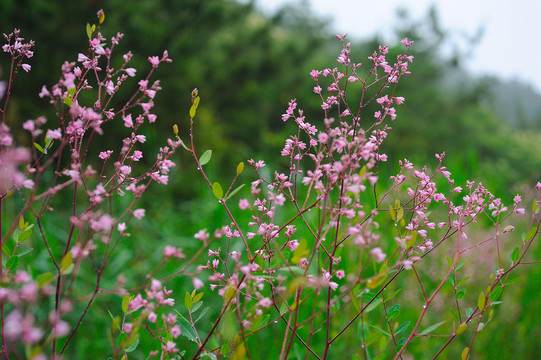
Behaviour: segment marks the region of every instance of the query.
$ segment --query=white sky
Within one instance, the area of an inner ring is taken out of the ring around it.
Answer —
[[[533,86],[537,91],[541,93],[541,0],[412,0],[408,1],[394,0],[308,0],[312,10],[317,14],[335,19],[332,24],[335,32],[342,34],[346,33],[357,38],[365,38],[377,33],[385,35],[390,34],[395,18],[395,9],[400,6],[408,8],[411,19],[419,20],[427,13],[431,4],[436,4],[443,29],[457,32],[464,31],[470,35],[474,35],[480,26],[484,26],[484,36],[469,59],[462,60],[463,65],[474,74],[490,74],[506,79],[519,79]],[[257,0],[257,4],[263,9],[269,11],[276,10],[281,4],[298,2],[301,0]]]

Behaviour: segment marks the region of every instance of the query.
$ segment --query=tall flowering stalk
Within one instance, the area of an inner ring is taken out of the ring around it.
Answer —
[[[179,143],[169,139],[148,169],[136,172],[133,168],[145,155],[140,146],[147,139],[141,131],[146,124],[156,122],[157,118],[152,112],[156,93],[161,89],[159,80],[151,80],[154,70],[163,63],[171,62],[166,51],[160,56],[149,57],[150,71],[138,80],[138,87],[126,102],[118,101],[118,91],[124,84],[136,81],[138,71],[129,65],[132,55],[130,51],[122,56],[123,61],[119,68],[113,68],[115,48],[124,36],[119,33],[108,41],[99,30],[106,16],[100,10],[97,25],[87,25],[88,52],[78,54],[77,61],[62,64],[60,80],[50,88],[44,86],[38,96],[48,100],[57,112],[54,121],[41,117],[17,125],[25,130],[33,145],[31,149],[16,145],[5,120],[15,78],[21,68],[27,73],[32,67],[25,62],[32,57],[33,40],[25,43],[18,30],[4,36],[6,42],[1,48],[12,60],[1,112],[0,137],[0,212],[6,201],[15,201],[17,212],[3,215],[0,231],[3,252],[0,295],[2,346],[1,354],[7,359],[14,355],[20,359],[20,344],[25,345],[26,357],[35,359],[58,358],[63,354],[86,317],[96,297],[104,291],[124,293],[122,278],[115,289],[103,289],[102,279],[119,243],[129,236],[128,222],[134,217],[139,219],[145,215],[145,209],[137,208],[137,202],[152,182],[167,185],[170,169],[176,165],[170,159]],[[49,264],[45,271],[26,259],[32,250],[24,242],[33,236],[39,238],[48,252]],[[95,272],[94,289],[75,309],[74,290],[82,287],[78,276],[82,267],[90,267]],[[107,133],[110,122],[122,122],[126,135],[120,144],[107,143],[110,148],[98,148],[92,140]],[[45,318],[39,318],[32,308],[50,298],[53,304]],[[66,215],[64,234],[58,228],[50,229],[51,219]],[[77,313],[77,321],[70,324],[64,320],[68,313]],[[126,207],[120,206],[119,197],[131,198]],[[54,200],[62,195],[63,208]],[[100,169],[94,169],[91,164],[100,163]],[[114,103],[123,105],[113,108]],[[24,270],[31,267],[32,273]]]
[[[396,107],[406,100],[396,93],[398,81],[410,74],[408,67],[414,57],[408,54],[413,41],[402,40],[405,50],[390,63],[388,46],[382,46],[370,56],[365,67],[350,58],[350,43],[338,36],[343,46],[337,60],[343,69],[329,68],[310,72],[324,115],[321,124],[307,119],[296,100],[291,100],[281,120],[295,122],[298,130],[286,140],[281,155],[288,165],[284,170],[267,170],[264,160],[248,160],[258,177],[250,185],[251,198],[238,201],[239,210],[250,212],[251,221],[244,223],[239,221],[231,204],[232,198],[244,185],[234,187],[245,166],[241,161],[227,190],[207,175],[205,165],[211,160],[212,150],[197,153],[193,131],[199,100],[197,89],[192,94],[189,146],[183,145],[192,155],[204,180],[231,219],[211,237],[205,228],[194,235],[203,243],[199,254],[207,254],[209,258],[191,272],[188,265],[170,277],[185,275],[192,277],[195,290],[185,296],[186,317],[179,313],[182,334],[198,345],[193,358],[214,358],[218,352],[235,359],[256,357],[257,349],[250,350],[249,339],[263,331],[281,339],[279,359],[288,359],[294,350],[296,358],[328,359],[344,353],[338,342],[353,327],[358,328],[360,344],[355,352],[359,358],[374,356],[399,359],[414,338],[431,336],[445,321],[421,328],[421,324],[435,300],[441,301],[443,284],[450,281],[454,290],[453,323],[448,324],[444,337],[448,338],[436,356],[472,323],[476,324],[468,347],[463,350],[463,358],[467,358],[476,335],[492,318],[493,311],[505,285],[514,282],[509,274],[520,264],[540,230],[540,220],[534,217],[522,245],[514,248],[507,270],[500,254],[501,242],[509,239],[514,227],[501,225],[513,214],[524,215],[518,194],[512,207],[506,207],[480,183],[468,182],[464,188],[457,186],[443,163],[445,154],[435,154],[438,164],[434,170],[416,166],[406,159],[399,160],[400,171],[388,180],[382,179],[379,170],[390,158],[380,150],[397,116]],[[498,249],[497,271],[490,275],[490,286],[479,294],[477,307],[462,314],[465,280],[457,281],[458,271],[465,263],[464,255],[479,247],[492,245]],[[391,287],[412,272],[423,297],[417,319],[399,322],[400,304],[390,305],[400,290],[390,292]],[[223,299],[223,305],[211,327],[200,334],[197,323],[203,314],[194,320],[193,314],[202,304],[200,289],[206,284]],[[440,249],[445,248],[449,266],[437,279],[425,272],[424,261]],[[469,228],[483,216],[495,225],[492,234],[481,240],[468,240]],[[370,329],[378,329],[386,346],[378,350],[369,336]],[[164,352],[185,354],[170,343],[161,347]],[[351,98],[348,93],[352,87],[360,88],[360,98]],[[538,182],[534,215],[540,204],[541,186]],[[378,108],[373,114],[367,114],[367,108]],[[376,308],[381,316],[372,316]]]

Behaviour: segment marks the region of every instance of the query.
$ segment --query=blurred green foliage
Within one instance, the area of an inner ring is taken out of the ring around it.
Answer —
[[[36,97],[43,84],[53,85],[57,80],[63,60],[75,61],[77,54],[86,48],[85,24],[95,22],[95,12],[102,7],[107,14],[103,34],[110,37],[118,31],[126,34],[119,49],[134,52],[133,66],[141,71],[151,69],[146,56],[160,55],[166,48],[174,62],[160,68],[156,75],[164,89],[156,98],[157,127],[148,127],[146,149],[153,152],[172,134],[171,125],[178,123],[181,136],[186,142],[191,89],[198,87],[201,100],[196,119],[196,138],[198,150],[212,149],[214,154],[209,172],[213,177],[231,179],[238,162],[251,158],[264,159],[271,167],[283,165],[277,155],[291,127],[280,120],[290,98],[297,98],[310,122],[319,125],[322,114],[318,98],[312,94],[313,82],[308,75],[312,68],[334,67],[339,44],[330,33],[328,25],[301,6],[290,5],[273,15],[260,14],[253,1],[243,4],[226,0],[109,0],[54,1],[30,0],[2,0],[0,4],[1,31],[8,33],[16,26],[23,36],[36,42],[31,74],[20,74],[15,85],[8,122],[15,129],[25,120],[46,114],[52,123],[54,115],[47,102]],[[509,201],[523,184],[533,185],[541,176],[541,126],[519,127],[520,123],[505,121],[492,104],[498,100],[490,89],[498,84],[498,80],[475,78],[461,68],[461,52],[448,57],[441,56],[441,49],[450,44],[433,11],[422,21],[413,21],[403,11],[397,22],[397,40],[404,36],[414,40],[412,75],[400,82],[397,95],[406,97],[383,150],[389,157],[389,168],[380,170],[382,175],[391,175],[397,168],[397,161],[405,157],[419,165],[435,166],[434,154],[445,151],[447,167],[461,186],[466,179],[481,179],[491,191]],[[201,228],[216,229],[227,221],[210,192],[199,179],[192,160],[183,152],[174,159],[178,164],[167,188],[156,186],[140,205],[148,209],[148,217],[135,228],[133,244],[121,243],[115,259],[107,269],[109,275],[123,272],[127,277],[127,288],[140,284],[153,265],[161,261],[162,243],[183,246],[187,255],[197,251],[192,235]],[[482,333],[476,345],[475,359],[536,358],[535,337],[541,330],[533,315],[540,307],[534,295],[541,291],[539,282],[530,281],[504,293],[506,313],[496,313],[496,326],[489,325]],[[119,313],[120,297],[104,295],[96,301],[91,320],[86,319],[71,353],[75,358],[101,357],[109,346],[104,332],[109,320],[106,310]],[[360,43],[352,39],[352,57],[367,63],[366,57],[381,43],[379,38]],[[337,346],[350,356],[357,351],[355,336],[346,332],[347,340]],[[112,131],[95,146],[105,146],[114,141],[118,128]],[[183,280],[174,278],[169,285],[174,289],[192,288]],[[411,352],[422,357],[425,344],[413,342]],[[457,358],[462,348],[453,345],[445,357]],[[34,259],[45,268],[46,254],[35,252]],[[92,269],[81,270],[81,277],[92,279]],[[160,271],[164,274],[178,270],[171,264]],[[532,279],[539,278],[540,270],[533,270],[527,274]],[[372,110],[367,108],[363,121],[371,121]],[[4,55],[0,60],[4,73],[8,65]],[[112,287],[116,279],[111,278],[103,287]],[[62,228],[54,223],[46,224],[47,229]],[[141,340],[141,347],[147,352],[151,349]],[[49,229],[57,239],[64,235]],[[29,141],[22,135],[17,141],[24,143]],[[254,180],[243,173],[245,182]],[[403,307],[403,316],[408,317],[407,307]],[[272,339],[254,338],[254,342]]]

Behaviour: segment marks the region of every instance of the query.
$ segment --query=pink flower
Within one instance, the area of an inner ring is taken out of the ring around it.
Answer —
[[[345,276],[345,271],[343,270],[340,270],[336,271],[336,277],[340,279],[344,278]]]
[[[262,299],[258,302],[258,305],[263,307],[268,308],[272,305],[273,301],[266,297]]]
[[[137,217],[135,218],[140,219],[145,216],[146,210],[141,208],[140,209],[136,209],[133,213],[134,217]]]
[[[32,67],[28,64],[22,64],[22,67],[25,72],[29,72],[31,68]]]
[[[375,257],[377,263],[383,262],[386,256],[386,255],[387,254],[383,253],[382,249],[378,247],[374,248],[369,252]]]
[[[247,199],[241,199],[239,202],[239,207],[241,210],[245,210],[245,209],[249,208],[250,205]]]
[[[157,56],[150,56],[152,57],[148,57],[148,61],[154,66],[152,67],[157,67],[159,65],[160,61],[159,57]]]
[[[127,68],[126,70],[125,68],[125,72],[129,75],[127,76],[133,77],[135,76],[136,70],[135,68]]]

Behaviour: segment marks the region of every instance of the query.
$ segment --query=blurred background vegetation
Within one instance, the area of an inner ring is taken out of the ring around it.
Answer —
[[[50,127],[55,127],[53,110],[46,101],[37,97],[42,85],[50,86],[58,80],[61,65],[65,60],[74,61],[87,47],[85,25],[96,21],[96,11],[103,8],[107,17],[102,32],[108,39],[119,31],[125,34],[117,55],[131,50],[134,54],[133,65],[141,76],[150,66],[146,56],[161,54],[166,48],[174,62],[160,67],[155,77],[161,79],[162,90],[155,100],[158,123],[145,129],[148,140],[145,146],[148,154],[154,153],[171,133],[171,126],[177,122],[186,141],[191,89],[198,87],[201,99],[196,121],[196,137],[200,151],[214,150],[210,176],[231,179],[237,163],[251,158],[264,160],[271,167],[282,165],[277,156],[290,129],[280,118],[290,99],[296,98],[312,124],[322,124],[319,100],[312,92],[313,82],[308,74],[314,68],[334,67],[340,46],[326,21],[315,16],[303,4],[289,5],[274,14],[263,14],[257,10],[255,1],[239,3],[231,0],[87,0],[73,1],[1,0],[0,5],[1,32],[9,33],[16,26],[23,36],[36,42],[31,74],[20,74],[15,85],[8,121],[13,130],[27,119],[47,115]],[[541,178],[541,96],[524,84],[492,78],[478,78],[461,67],[462,52],[444,56],[441,49],[452,45],[433,8],[423,19],[411,19],[405,10],[397,11],[396,44],[390,44],[392,53],[399,51],[398,40],[405,36],[414,40],[412,75],[399,83],[398,95],[406,97],[383,151],[389,155],[389,167],[382,170],[384,175],[395,173],[399,159],[407,158],[417,165],[435,166],[434,153],[446,152],[446,164],[459,184],[471,179],[479,180],[508,203],[516,193],[524,193]],[[110,268],[111,273],[125,272],[129,283],[139,284],[150,267],[148,259],[158,263],[164,242],[186,247],[195,246],[190,239],[201,228],[214,229],[226,223],[223,213],[216,207],[209,190],[199,181],[193,162],[186,153],[179,152],[174,159],[177,164],[168,187],[154,186],[143,200],[148,216],[132,231],[134,243],[119,249],[118,259]],[[476,359],[535,359],[540,348],[533,335],[541,333],[541,327],[532,315],[539,309],[539,285],[535,281],[523,284],[505,298],[507,314],[497,314],[497,324],[488,326],[481,334],[476,346]],[[94,336],[103,332],[103,323],[88,321],[78,338],[74,356],[87,359],[90,349],[106,349],[107,336]],[[363,62],[382,41],[377,38],[362,42],[352,39],[352,57]],[[106,309],[119,309],[120,299],[111,295],[100,300],[94,310],[107,320]],[[98,139],[95,145],[100,150],[123,136],[121,127],[109,129],[107,138]],[[411,354],[423,354],[423,343],[413,343]],[[539,279],[540,271],[533,268],[523,270],[534,279]],[[446,355],[457,357],[463,347],[457,346]],[[21,132],[17,142],[29,144],[28,136]],[[0,61],[4,76],[8,65],[6,55]],[[172,286],[189,286],[181,279],[172,281]],[[472,39],[470,50],[474,51],[476,39]],[[246,183],[254,179],[245,174]]]

